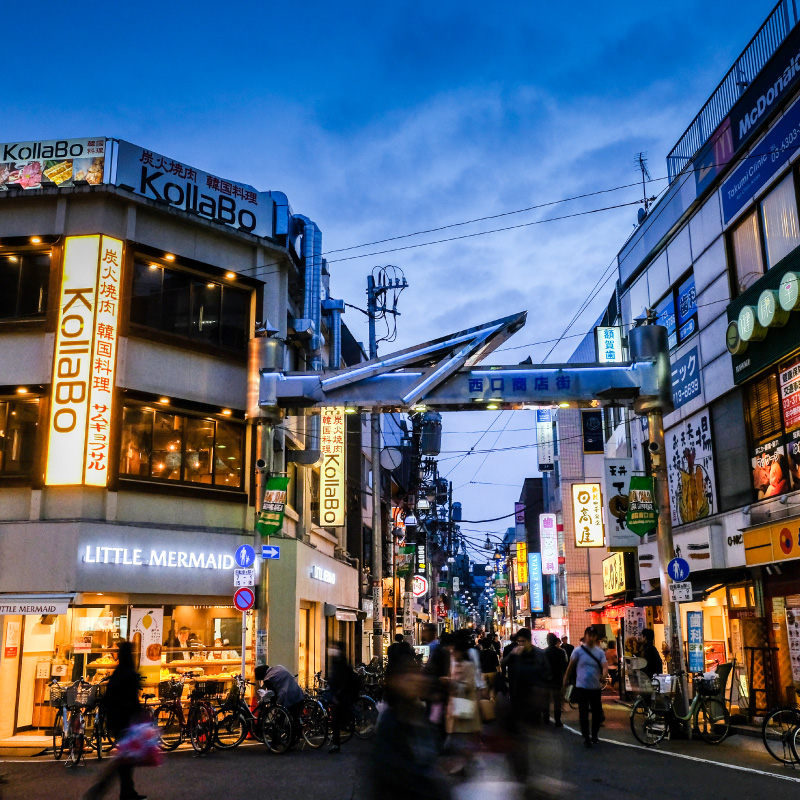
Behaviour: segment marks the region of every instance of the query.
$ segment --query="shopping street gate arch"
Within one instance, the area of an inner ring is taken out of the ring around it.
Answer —
[[[567,364],[484,366],[480,362],[525,324],[526,311],[345,368],[326,372],[260,372],[259,404],[263,408],[297,409],[332,406],[389,411],[402,411],[421,406],[438,411],[533,409],[567,403],[573,408],[629,407],[642,414],[656,407],[666,414],[672,410],[670,367],[664,327],[652,325],[631,329],[628,338],[630,360],[616,365]]]

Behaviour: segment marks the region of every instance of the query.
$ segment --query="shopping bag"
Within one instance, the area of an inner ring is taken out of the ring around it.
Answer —
[[[117,759],[133,766],[159,766],[163,760],[163,753],[159,745],[159,735],[155,726],[150,723],[139,723],[130,726],[117,743]]]
[[[479,706],[481,718],[483,722],[490,722],[494,720],[496,716],[494,700],[488,698],[479,700]]]
[[[571,700],[575,686],[574,684],[568,684],[564,691],[564,698],[568,703]]]
[[[476,702],[468,698],[454,697],[452,700],[452,711],[453,717],[460,719],[473,719],[476,713]]]

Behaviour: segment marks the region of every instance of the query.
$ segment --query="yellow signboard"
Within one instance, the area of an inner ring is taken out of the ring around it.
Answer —
[[[602,513],[602,495],[599,483],[572,484],[573,512],[576,547],[603,547],[605,543]]]
[[[748,566],[787,560],[800,559],[800,523],[796,520],[789,522],[780,522],[764,526],[744,532],[744,541],[746,562]]]
[[[604,559],[602,563],[603,575],[603,587],[605,596],[609,596],[626,591],[624,554],[620,552],[615,552],[608,558]]]
[[[345,418],[344,407],[323,407],[321,411],[321,449],[322,453],[320,519],[322,525],[328,527],[336,527],[345,525]]]
[[[526,542],[516,542],[517,559],[518,581],[519,585],[528,583],[528,550]]]
[[[116,352],[122,256],[122,241],[111,237],[93,235],[67,237],[64,250],[63,271],[55,349],[45,483],[49,485],[82,485],[106,486],[109,458],[109,442],[115,380]]]

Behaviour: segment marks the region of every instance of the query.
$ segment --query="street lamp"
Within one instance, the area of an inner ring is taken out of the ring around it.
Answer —
[[[487,536],[486,541],[484,545],[484,549],[487,551],[491,551],[492,547],[492,544],[488,535],[487,533]]]

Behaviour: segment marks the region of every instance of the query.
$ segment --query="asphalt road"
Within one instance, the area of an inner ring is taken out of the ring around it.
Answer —
[[[480,754],[470,781],[453,785],[455,800],[522,800],[529,797],[570,798],[588,796],[595,800],[642,800],[646,797],[739,800],[743,797],[797,798],[800,791],[800,769],[785,768],[770,759],[757,740],[747,743],[732,741],[716,747],[695,741],[668,742],[651,751],[638,745],[630,734],[624,709],[610,709],[600,745],[586,751],[577,732],[577,712],[566,711],[564,729],[541,728],[531,744],[535,774],[527,791],[511,782],[502,756]],[[136,788],[154,800],[241,800],[265,796],[282,800],[370,800],[364,776],[372,745],[356,741],[346,744],[337,757],[322,751],[295,751],[279,756],[269,755],[261,745],[244,746],[233,752],[216,752],[206,757],[195,757],[190,750],[168,754],[162,767],[137,770]],[[6,761],[2,766],[9,779],[1,800],[71,800],[79,798],[102,769],[94,759],[78,770],[69,770],[49,757]],[[419,794],[409,785],[409,800]],[[118,797],[116,786],[107,797]]]

